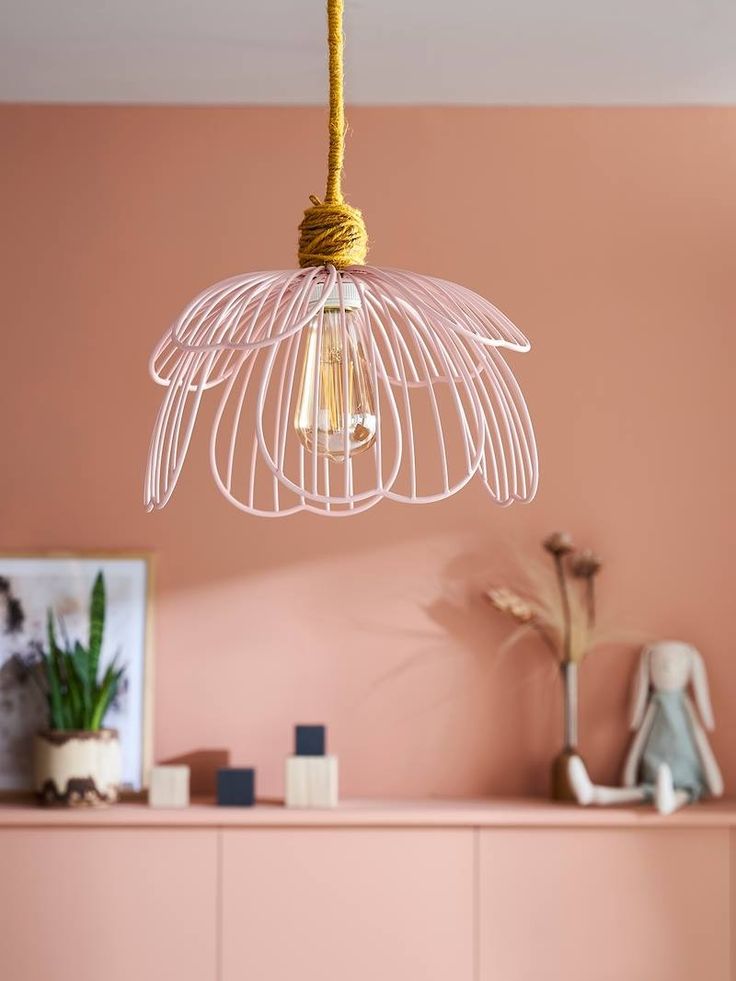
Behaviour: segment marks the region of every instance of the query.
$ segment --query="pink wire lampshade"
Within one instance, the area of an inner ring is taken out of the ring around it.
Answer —
[[[497,308],[467,288],[437,279],[401,271],[360,265],[337,270],[330,264],[296,270],[247,274],[214,285],[197,297],[158,344],[151,358],[151,375],[166,389],[152,435],[145,484],[146,509],[165,507],[179,478],[206,392],[215,400],[210,442],[210,465],[218,488],[230,502],[248,514],[278,516],[303,511],[332,516],[356,515],[385,499],[407,503],[430,503],[454,495],[475,476],[500,506],[533,498],[538,484],[538,461],[533,429],[521,391],[499,350],[529,351],[529,341]],[[357,453],[347,426],[328,452],[308,435],[328,426],[322,418],[328,394],[337,416],[350,417],[359,384],[366,390],[359,416],[365,440]],[[310,347],[322,352],[328,329],[339,356],[327,375],[320,357],[310,357]],[[310,401],[304,403],[304,385],[311,389]]]
[[[153,378],[166,389],[152,435],[145,484],[146,509],[164,508],[176,486],[207,391],[215,399],[209,451],[212,474],[221,492],[237,508],[256,515],[276,516],[305,511],[336,517],[361,513],[384,499],[407,503],[429,503],[452,496],[476,476],[500,505],[532,499],[537,487],[537,453],[531,423],[521,392],[498,349],[528,351],[529,342],[500,311],[472,291],[438,279],[364,265],[368,238],[361,213],[344,200],[341,184],[345,131],[343,79],[343,0],[327,0],[329,72],[329,144],[325,201],[313,197],[299,228],[299,270],[247,274],[216,284],[198,295],[156,347],[150,365]]]

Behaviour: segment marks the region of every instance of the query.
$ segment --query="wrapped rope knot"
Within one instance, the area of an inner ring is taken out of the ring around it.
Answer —
[[[367,233],[361,212],[344,202],[322,202],[311,196],[312,206],[305,211],[299,230],[298,260],[301,267],[331,264],[337,269],[364,264],[368,247]]]

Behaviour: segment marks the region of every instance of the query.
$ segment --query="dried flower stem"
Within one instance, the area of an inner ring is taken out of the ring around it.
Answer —
[[[571,615],[570,604],[564,567],[562,554],[556,553],[553,556],[558,583],[560,591],[563,619],[562,659],[564,663],[571,661]]]
[[[595,599],[595,577],[593,575],[586,577],[585,586],[585,595],[589,630],[592,630],[595,625],[596,614]]]
[[[515,620],[525,628],[534,630],[558,660],[559,652],[554,640],[549,631],[548,624],[535,613],[532,605],[522,596],[506,587],[497,587],[489,590],[485,593],[486,598],[497,611]]]

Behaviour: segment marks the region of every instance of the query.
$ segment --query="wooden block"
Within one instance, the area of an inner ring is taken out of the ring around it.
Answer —
[[[255,770],[251,768],[220,768],[217,774],[217,802],[219,806],[255,806]]]
[[[326,753],[326,727],[323,725],[307,724],[299,724],[295,726],[295,755],[300,756],[324,756]]]
[[[285,778],[285,801],[287,807],[302,808],[332,808],[338,805],[338,761],[336,756],[291,756],[286,759]]]
[[[155,765],[151,770],[148,800],[150,807],[167,808],[188,807],[190,800],[190,767],[185,765]]]

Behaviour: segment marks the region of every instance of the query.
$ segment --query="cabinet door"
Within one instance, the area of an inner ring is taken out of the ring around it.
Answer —
[[[223,981],[366,981],[410,979],[416,981],[473,981],[474,960],[473,953],[473,831],[415,830],[310,829],[306,830],[235,830],[223,832]]]
[[[480,981],[692,981],[699,978],[711,981],[729,981],[729,832],[719,829],[655,829],[514,830],[482,832],[480,852]]]
[[[154,981],[176,977],[177,981],[216,981],[216,916],[217,841],[215,831],[119,829],[35,829],[0,831],[0,976],[8,981]]]

